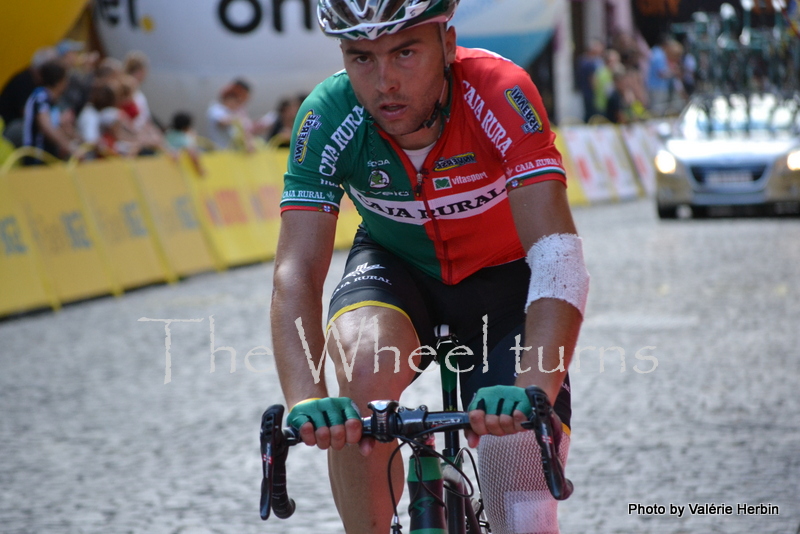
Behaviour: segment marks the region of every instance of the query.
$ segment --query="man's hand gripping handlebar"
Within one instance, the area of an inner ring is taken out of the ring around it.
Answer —
[[[285,464],[289,447],[302,442],[299,431],[292,427],[282,428],[284,406],[274,404],[263,413],[260,435],[263,471],[260,507],[261,519],[268,519],[272,509],[277,517],[286,519],[295,512],[295,503],[287,494]],[[383,442],[390,442],[399,437],[415,439],[430,433],[469,429],[469,412],[429,412],[425,406],[414,409],[400,407],[396,401],[381,400],[369,403],[373,415],[361,419],[363,427],[362,435]],[[554,498],[558,500],[567,499],[573,491],[573,485],[564,475],[563,466],[558,456],[558,446],[562,435],[561,422],[555,414],[544,391],[536,386],[531,386],[525,389],[532,408],[531,417],[521,426],[534,431],[541,451],[543,469],[548,487]]]

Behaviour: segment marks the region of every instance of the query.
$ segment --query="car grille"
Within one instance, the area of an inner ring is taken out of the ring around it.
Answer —
[[[705,184],[722,185],[733,183],[746,183],[755,181],[762,177],[766,169],[766,165],[762,164],[758,165],[716,166],[695,165],[690,167],[691,172],[697,182]]]

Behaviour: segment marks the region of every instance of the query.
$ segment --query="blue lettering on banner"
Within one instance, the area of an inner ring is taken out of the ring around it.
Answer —
[[[92,245],[86,231],[86,227],[81,213],[76,211],[67,213],[61,215],[61,220],[73,249],[90,249]]]
[[[186,230],[194,230],[199,226],[193,210],[190,197],[184,195],[175,199],[174,206],[182,227]]]
[[[147,231],[144,225],[136,202],[132,201],[121,205],[121,208],[125,222],[131,237],[147,237]]]
[[[2,240],[4,253],[7,257],[15,254],[24,254],[28,251],[22,240],[20,228],[15,217],[11,216],[0,220],[0,240]]]

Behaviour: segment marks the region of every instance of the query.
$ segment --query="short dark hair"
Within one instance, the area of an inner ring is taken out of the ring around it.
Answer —
[[[174,114],[172,120],[172,129],[179,131],[184,131],[191,127],[192,123],[192,116],[187,112],[180,111]]]
[[[50,88],[54,87],[66,77],[67,73],[66,69],[62,63],[57,60],[45,62],[39,69],[39,73],[43,86]]]
[[[91,103],[95,109],[100,110],[114,106],[116,99],[116,95],[114,90],[110,84],[106,83],[96,83],[91,86],[88,101]]]
[[[243,79],[241,78],[236,78],[232,83],[232,85],[240,87],[246,91],[249,92],[251,91],[251,87],[249,83]]]

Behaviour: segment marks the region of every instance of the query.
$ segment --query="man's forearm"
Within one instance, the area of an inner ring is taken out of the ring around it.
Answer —
[[[321,327],[322,306],[320,293],[303,285],[298,279],[286,282],[291,285],[298,284],[290,291],[281,290],[277,282],[272,301],[271,318],[271,327],[277,368],[282,389],[289,407],[304,399],[327,396],[322,358],[324,353],[324,337]],[[302,336],[299,330],[298,318],[302,326]]]
[[[582,320],[580,312],[572,305],[559,299],[545,298],[532,302],[527,313],[524,345],[532,348],[521,352],[520,372],[516,380],[516,385],[522,387],[537,385],[546,391],[551,402],[555,401],[563,381],[576,345]],[[542,358],[540,363],[538,347],[542,347]]]

